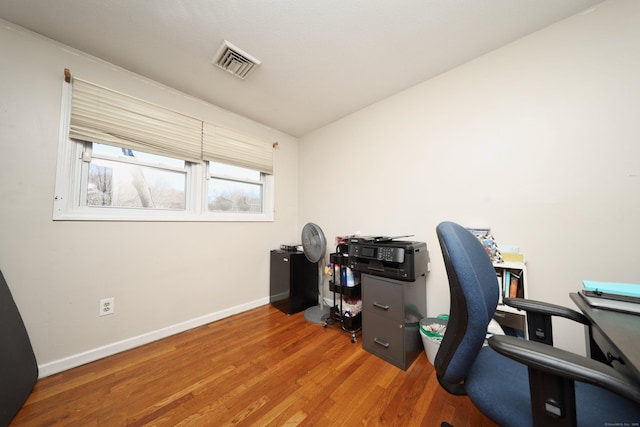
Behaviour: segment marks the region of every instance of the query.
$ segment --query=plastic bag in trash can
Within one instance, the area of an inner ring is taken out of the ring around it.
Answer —
[[[420,332],[427,357],[430,363],[433,364],[442,339],[445,333],[448,319],[448,315],[441,315],[436,318],[423,318],[420,322]]]

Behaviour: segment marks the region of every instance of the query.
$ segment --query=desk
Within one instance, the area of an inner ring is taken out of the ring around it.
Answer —
[[[578,293],[571,293],[570,297],[576,305],[592,323],[592,338],[605,355],[611,355],[623,361],[623,363],[613,362],[612,366],[620,371],[636,378],[640,378],[640,315],[636,315],[602,309],[592,308]]]

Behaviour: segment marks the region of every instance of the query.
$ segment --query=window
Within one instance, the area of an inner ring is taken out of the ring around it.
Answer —
[[[263,195],[264,175],[258,171],[224,164],[210,161],[208,163],[209,169],[208,173],[207,202],[207,209],[211,212],[262,212],[263,208]]]
[[[186,162],[173,158],[95,143],[84,143],[81,203],[91,207],[106,207],[186,210],[187,177]]]
[[[65,83],[65,90],[54,203],[54,220],[97,220],[258,221],[273,220],[273,178],[271,144],[213,125],[202,122],[79,80],[74,80],[74,86]]]

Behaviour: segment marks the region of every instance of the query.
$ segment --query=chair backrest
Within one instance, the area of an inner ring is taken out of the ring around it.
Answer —
[[[485,248],[473,234],[463,227],[452,222],[443,222],[437,226],[436,231],[442,252],[449,281],[451,299],[448,325],[435,360],[434,364],[440,383],[446,388],[445,383],[454,387],[465,380],[484,342],[488,325],[497,307],[499,292],[495,270]]]
[[[31,343],[22,319],[3,275],[0,270],[0,426],[8,425],[19,410],[29,395],[37,379],[38,369]]]

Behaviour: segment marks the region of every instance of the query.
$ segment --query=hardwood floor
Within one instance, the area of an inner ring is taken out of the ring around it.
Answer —
[[[467,398],[449,395],[438,386],[434,370],[423,352],[407,371],[403,371],[363,350],[359,335],[357,344],[351,343],[350,336],[334,324],[326,328],[306,321],[301,313],[288,316],[268,305],[40,380],[10,426],[221,426],[230,425],[253,426],[351,426],[359,425],[420,426],[439,426],[442,420],[457,426],[496,426],[479,413]]]

